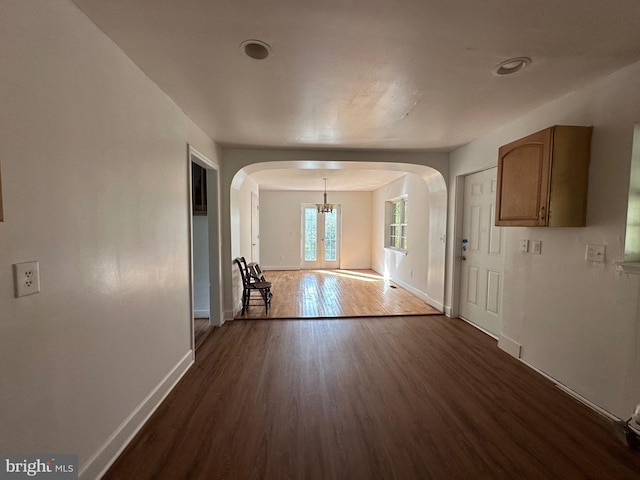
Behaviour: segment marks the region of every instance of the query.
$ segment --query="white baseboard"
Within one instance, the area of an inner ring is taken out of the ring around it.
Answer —
[[[406,290],[417,297],[423,300],[428,304],[437,310],[443,313],[443,304],[431,298],[428,294],[409,285],[401,281],[394,279],[389,279]]]
[[[182,377],[194,363],[194,352],[190,349],[177,364],[112,434],[98,451],[80,468],[79,479],[85,480],[101,478],[130,442]]]
[[[541,370],[521,358],[520,357],[519,361],[547,379],[554,383],[556,387],[571,396],[578,401],[602,416],[612,421],[622,421],[617,416],[590,401],[581,395]]]
[[[301,270],[300,266],[265,266],[261,265],[262,272],[270,270],[279,270],[283,271],[288,270]]]
[[[501,334],[500,334],[498,338],[498,347],[507,353],[514,357],[519,359],[521,356],[521,345],[515,341]]]
[[[210,310],[206,309],[208,310],[194,310],[194,318],[210,318]]]
[[[393,278],[389,279],[414,295],[423,300],[431,306],[438,310],[438,311],[446,313],[446,311],[443,303],[436,300],[432,298],[427,294],[403,282]],[[379,266],[372,265],[370,268],[380,275],[384,276],[384,272]]]
[[[226,321],[230,321],[234,319],[235,318],[234,311],[232,310],[225,310],[224,313],[223,325]]]

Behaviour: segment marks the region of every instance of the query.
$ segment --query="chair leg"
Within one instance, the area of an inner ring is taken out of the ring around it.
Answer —
[[[271,295],[269,289],[264,289],[260,291],[265,307],[265,314],[268,314],[270,303],[270,299]]]
[[[246,289],[243,289],[242,300],[242,309],[241,316],[244,316],[248,305],[248,293]]]

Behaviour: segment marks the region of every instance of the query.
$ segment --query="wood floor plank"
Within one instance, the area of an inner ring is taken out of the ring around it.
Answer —
[[[498,349],[494,340],[465,323],[440,316],[411,316],[391,318],[249,321],[232,321],[213,331],[199,350],[194,365],[104,477],[108,479],[557,479],[640,479],[640,455],[626,448],[614,436],[608,422],[555,387],[551,382]]]
[[[272,283],[273,296],[269,313],[265,313],[264,304],[259,300],[255,300],[243,317],[238,314],[237,318],[259,319],[270,318],[313,318],[399,315],[425,315],[441,313],[421,299],[395,284],[372,270],[295,270],[291,271],[265,271],[266,279]]]

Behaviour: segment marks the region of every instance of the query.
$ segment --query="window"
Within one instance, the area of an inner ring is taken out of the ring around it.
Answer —
[[[398,250],[405,252],[407,251],[407,242],[408,206],[407,197],[402,198],[386,202],[385,215],[385,225],[386,229],[385,242],[385,247]]]

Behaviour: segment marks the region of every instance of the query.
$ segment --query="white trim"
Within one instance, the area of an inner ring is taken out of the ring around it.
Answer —
[[[389,277],[389,280],[395,283],[411,293],[417,297],[423,300],[431,306],[441,312],[444,312],[444,305],[440,302],[435,300],[423,291],[419,290],[412,286],[402,281],[397,280],[393,278]],[[371,269],[380,275],[384,277],[384,273],[382,269],[376,266],[371,266]]]
[[[498,343],[498,347],[512,356],[519,359],[521,356],[522,346],[518,343],[512,339],[504,335],[499,334]]]
[[[189,350],[170,372],[158,384],[133,411],[98,450],[81,468],[79,474],[79,479],[94,479],[102,477],[147,421],[194,363],[194,350]]]
[[[594,411],[612,421],[621,421],[621,419],[599,406],[588,400],[584,397],[546,373],[520,358],[519,361],[549,380],[559,389],[571,396],[578,401]]]
[[[191,333],[192,349],[195,350],[195,327],[192,322],[195,317],[193,262],[193,231],[192,190],[192,162],[197,164],[209,171],[215,171],[215,210],[209,209],[208,213],[209,251],[209,315],[210,325],[220,326],[225,322],[222,274],[222,244],[220,218],[221,198],[220,189],[220,168],[206,156],[187,143],[188,192],[189,254],[190,260],[189,264],[191,311]],[[213,182],[207,181],[208,193],[213,189]],[[215,223],[216,238],[212,236],[212,227]],[[217,242],[216,247],[212,248],[214,238]],[[215,315],[211,316],[212,310]],[[214,198],[209,194],[210,199]]]
[[[617,262],[616,267],[623,271],[623,272],[627,274],[631,274],[640,275],[640,262]]]
[[[588,407],[600,415],[612,421],[621,421],[621,419],[599,406],[590,401],[570,388],[531,364],[521,358],[514,355],[509,351],[504,348],[500,344],[500,340],[511,342],[518,347],[518,354],[521,354],[521,345],[505,336],[500,335],[500,339],[498,342],[498,346],[503,350],[516,358],[517,360],[552,382],[559,389],[571,396],[576,400]],[[459,316],[457,317],[493,338],[497,340],[497,337],[479,326]]]
[[[210,318],[210,310],[194,310],[194,318]]]

